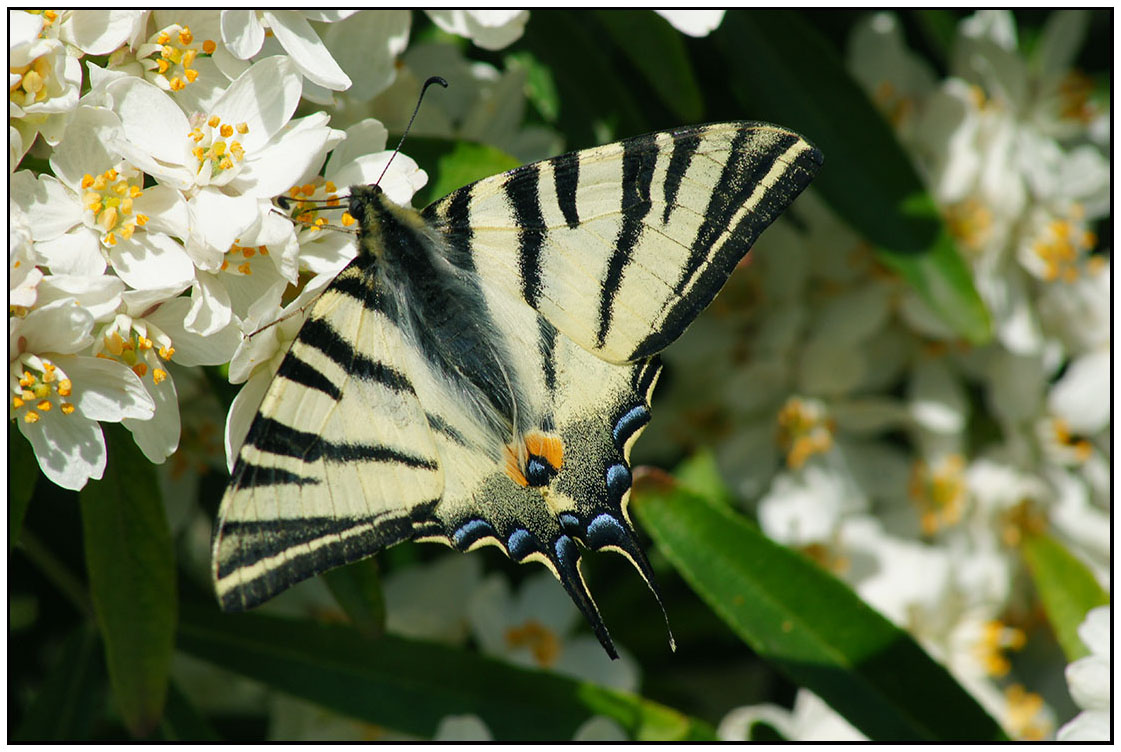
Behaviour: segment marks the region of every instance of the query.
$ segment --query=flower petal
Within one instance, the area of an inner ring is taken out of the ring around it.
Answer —
[[[25,170],[17,172],[10,177],[9,183],[10,197],[26,214],[31,227],[32,237],[37,241],[51,240],[62,235],[82,222],[82,208],[78,196],[53,176],[41,175],[37,178],[32,172]]]
[[[189,286],[195,275],[195,268],[191,259],[180,245],[162,233],[136,233],[131,239],[119,241],[110,252],[110,262],[118,276],[131,287],[137,289],[153,289],[181,291]]]
[[[232,323],[215,334],[202,336],[190,331],[184,325],[193,301],[185,297],[177,297],[163,303],[157,310],[146,317],[149,322],[157,327],[171,338],[175,352],[172,358],[173,362],[183,366],[216,365],[229,362],[241,340],[241,334],[237,327]]]
[[[239,59],[246,60],[255,55],[260,51],[265,39],[265,31],[254,10],[222,10],[221,15],[221,31],[222,39],[226,47]]]
[[[31,443],[41,470],[47,478],[60,487],[71,490],[81,490],[90,479],[100,479],[106,467],[106,453],[103,434],[99,424],[79,414],[63,415],[52,410],[34,424],[17,421],[20,431]]]
[[[245,123],[249,129],[240,140],[247,153],[252,154],[263,146],[289,121],[299,102],[302,88],[301,79],[290,59],[280,56],[273,56],[257,62],[234,82],[215,104],[213,113],[224,123],[235,124]]]
[[[298,70],[310,80],[330,90],[341,91],[351,88],[351,80],[339,66],[308,21],[301,12],[289,10],[265,10],[263,15],[278,41],[289,55]]]
[[[77,356],[67,359],[62,365],[73,382],[73,402],[79,411],[88,418],[99,421],[118,422],[125,418],[148,419],[152,417],[155,407],[154,402],[135,373],[124,365],[112,359]]]
[[[107,264],[101,249],[99,234],[83,226],[80,226],[51,240],[35,243],[35,251],[52,273],[59,274],[94,277],[104,274]]]
[[[126,419],[121,422],[132,434],[134,441],[148,459],[155,464],[163,463],[178,447],[181,427],[178,400],[173,380],[169,374],[159,384],[155,384],[150,372],[142,381],[155,406],[154,416],[146,420]]]

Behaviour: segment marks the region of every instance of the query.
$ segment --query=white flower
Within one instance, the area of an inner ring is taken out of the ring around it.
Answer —
[[[77,108],[66,138],[56,149],[50,161],[56,177],[40,175],[36,186],[25,172],[12,177],[13,195],[24,204],[31,219],[38,253],[55,274],[100,275],[108,262],[118,276],[134,289],[158,290],[168,298],[187,288],[194,277],[194,266],[182,246],[172,238],[186,235],[186,206],[177,192],[161,185],[144,188],[144,175],[105,146],[114,136],[120,123],[114,114],[102,108],[84,107]]]
[[[772,704],[765,704],[735,708],[724,716],[717,729],[717,736],[724,741],[742,742],[751,739],[752,727],[759,723],[769,725],[787,741],[867,741],[866,737],[816,695],[806,689],[800,689],[796,696],[793,709],[788,710]]]
[[[499,50],[511,44],[522,36],[529,14],[527,10],[455,10],[444,9],[425,11],[434,23],[444,31],[467,38],[480,47],[490,50]]]
[[[22,150],[26,152],[40,132],[50,145],[58,144],[70,113],[77,105],[82,76],[81,66],[77,58],[68,54],[65,45],[56,39],[43,38],[44,20],[57,21],[57,15],[52,11],[49,16],[13,10],[8,13],[9,27],[9,109],[10,123],[20,134]]]
[[[343,23],[330,23],[323,35],[323,41],[332,56],[352,80],[352,86],[343,94],[332,98],[336,100],[353,101],[365,104],[392,84],[397,76],[397,60],[408,45],[412,18],[411,11],[403,9],[361,10]],[[306,96],[314,101],[318,100],[304,92]]]
[[[82,53],[90,55],[107,55],[115,51],[123,45],[134,40],[142,33],[149,11],[139,10],[82,10],[63,11],[57,37],[62,41],[79,49]]]
[[[639,676],[637,664],[625,649],[619,648],[619,659],[613,661],[606,654],[596,638],[591,635],[572,632],[581,620],[580,612],[550,572],[540,572],[529,577],[521,585],[517,594],[513,594],[507,581],[499,574],[488,577],[472,596],[469,606],[469,616],[473,634],[483,652],[523,666],[547,669],[605,686],[633,692],[637,690]]]
[[[693,37],[704,37],[717,28],[723,20],[725,10],[655,10],[657,14],[661,16],[680,32]]]
[[[99,479],[104,471],[106,459],[104,438],[98,421],[117,422],[127,419],[149,420],[154,412],[154,404],[135,373],[121,363],[75,354],[85,350],[92,341],[93,316],[71,299],[62,299],[31,311],[25,318],[9,318],[10,351],[9,357],[10,417],[16,420],[19,430],[31,443],[43,473],[53,482],[64,488],[78,490],[91,478]]]
[[[482,560],[478,557],[453,553],[442,556],[431,563],[417,565],[395,572],[385,578],[384,589],[387,631],[412,638],[462,644],[469,632],[468,606],[473,594],[482,582]]]
[[[1102,606],[1089,611],[1078,630],[1079,637],[1090,652],[1088,656],[1078,659],[1067,666],[1066,675],[1072,697],[1082,710],[1079,715],[1058,730],[1057,741],[1105,741],[1111,738],[1110,720],[1111,714],[1111,606]]]
[[[477,716],[469,714],[445,716],[441,719],[433,736],[433,741],[474,742],[493,742],[493,737],[485,723]]]
[[[268,36],[275,40],[288,56],[300,74],[311,82],[332,91],[341,91],[350,87],[351,81],[331,56],[309,21],[328,23],[344,21],[356,11],[308,11],[286,10],[259,11],[247,10],[223,10],[221,14],[221,40],[238,59],[247,60],[261,53]]]

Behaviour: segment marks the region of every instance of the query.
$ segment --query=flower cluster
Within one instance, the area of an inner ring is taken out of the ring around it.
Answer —
[[[1017,545],[1029,534],[1049,529],[1109,587],[1110,259],[1098,249],[1093,223],[1109,212],[1108,106],[1095,101],[1072,62],[1082,43],[1088,15],[1074,11],[1054,13],[1029,59],[1020,50],[1010,12],[980,12],[962,21],[950,57],[950,75],[942,80],[906,46],[896,17],[876,13],[857,26],[849,45],[849,69],[895,128],[947,221],[993,320],[994,339],[982,347],[962,342],[911,290],[880,266],[867,243],[836,219],[810,190],[793,208],[800,225],[782,220],[768,231],[709,312],[665,355],[679,415],[654,426],[638,449],[665,456],[677,446],[714,446],[718,462],[770,537],[804,551],[847,582],[871,605],[914,635],[1015,738],[1045,738],[1057,729],[1046,685],[1025,686],[1032,669],[1016,670],[1027,642],[1040,633]],[[793,713],[769,706],[743,708],[728,716],[722,734],[740,737],[751,721],[764,720],[795,739],[858,734],[803,689]],[[715,407],[710,384],[724,384]]]
[[[390,84],[409,29],[409,14],[397,12],[78,10],[10,13],[10,72],[9,415],[32,445],[43,474],[60,486],[75,490],[102,476],[107,458],[100,422],[122,422],[148,459],[160,464],[178,449],[182,427],[175,377],[193,379],[191,367],[229,363],[235,383],[257,369],[257,381],[242,392],[230,421],[235,436],[252,413],[272,357],[282,350],[289,328],[283,324],[355,254],[350,236],[318,230],[326,220],[302,217],[306,226],[278,214],[272,201],[280,195],[301,200],[337,197],[341,186],[375,181],[387,164],[386,129],[371,117],[356,118],[344,129],[332,128],[324,111],[297,116],[301,102],[328,103],[362,73],[367,101]],[[499,45],[521,35],[525,11],[435,18]],[[339,30],[391,28],[399,42],[387,45],[371,70],[369,58],[336,60],[333,48],[364,47]],[[412,160],[400,154],[381,183],[393,199],[406,204],[427,178]]]

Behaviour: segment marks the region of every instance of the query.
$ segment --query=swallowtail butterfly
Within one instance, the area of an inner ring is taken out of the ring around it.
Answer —
[[[522,166],[458,189],[419,212],[393,204],[377,185],[351,187],[348,212],[358,221],[358,255],[318,297],[268,389],[236,460],[213,540],[213,574],[220,603],[227,611],[250,608],[304,579],[405,540],[438,541],[462,551],[495,544],[517,562],[540,561],[558,578],[613,658],[615,648],[579,570],[581,548],[623,553],[654,590],[651,571],[628,517],[630,448],[650,418],[650,398],[659,370],[658,356],[712,300],[759,235],[806,187],[822,163],[821,153],[796,133],[763,123],[729,122],[659,132]]]

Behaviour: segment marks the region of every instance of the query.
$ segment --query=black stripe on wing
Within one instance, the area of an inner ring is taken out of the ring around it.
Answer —
[[[798,153],[771,187],[758,198],[758,203],[743,215],[734,227],[730,226],[735,215],[751,197],[761,181],[787,151],[802,139],[793,134],[781,134],[764,149],[751,149],[747,142],[753,131],[743,129],[734,136],[732,151],[706,209],[704,219],[691,246],[690,257],[676,285],[677,292],[683,295],[669,309],[659,328],[640,343],[630,355],[629,360],[636,360],[659,352],[679,337],[684,330],[711,302],[758,237],[793,201],[808,185],[822,163],[822,154],[811,146]],[[718,240],[721,244],[713,256],[713,246]]]
[[[245,443],[263,452],[279,456],[290,457],[307,462],[325,461],[339,463],[360,461],[393,463],[420,469],[437,470],[437,463],[433,459],[416,456],[392,447],[382,445],[327,441],[316,433],[301,431],[263,415],[257,415]]]
[[[622,221],[608,264],[600,295],[600,322],[596,337],[596,347],[603,347],[612,320],[615,298],[622,281],[625,268],[631,259],[642,235],[645,220],[651,209],[650,191],[658,152],[655,142],[655,133],[623,141],[621,208]]]
[[[353,378],[379,383],[396,392],[415,394],[412,384],[404,374],[392,367],[361,354],[324,318],[309,318],[300,329],[296,339],[299,343],[317,349],[337,364]]]
[[[542,288],[540,264],[546,231],[540,200],[540,164],[533,164],[518,169],[511,173],[504,186],[507,199],[513,210],[518,229],[518,264],[522,280],[522,296],[532,306],[537,308]]]
[[[429,500],[403,510],[393,510],[362,518],[307,517],[283,520],[225,521],[221,527],[217,576],[219,582],[259,562],[283,555],[283,560],[264,567],[255,576],[222,594],[221,605],[225,611],[237,611],[254,607],[295,583],[338,566],[359,560],[396,543],[416,536],[432,525],[437,500]]]

